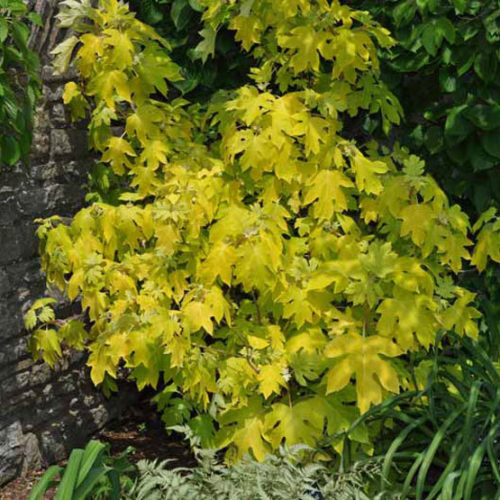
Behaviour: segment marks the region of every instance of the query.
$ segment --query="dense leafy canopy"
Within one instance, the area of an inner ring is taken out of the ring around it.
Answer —
[[[313,444],[348,428],[356,416],[412,382],[412,353],[427,350],[441,329],[476,338],[478,331],[474,294],[455,284],[455,276],[469,260],[482,271],[488,258],[498,261],[499,222],[491,210],[477,223],[478,243],[474,249],[468,216],[456,205],[452,205],[434,179],[425,173],[425,162],[403,148],[357,143],[344,125],[352,119],[379,119],[386,131],[401,120],[401,106],[381,79],[377,50],[395,45],[389,34],[366,13],[335,1],[199,0],[195,7],[203,9],[202,41],[196,49],[203,61],[211,61],[219,32],[227,27],[253,62],[247,85],[215,93],[207,103],[189,103],[173,88],[182,80],[181,69],[173,60],[171,44],[132,15],[126,5],[116,0],[101,0],[95,9],[89,0],[66,0],[59,19],[77,32],[56,50],[56,67],[62,72],[72,59],[82,79],[67,85],[63,96],[75,119],[88,116],[90,144],[102,154],[101,162],[122,184],[119,204],[101,199],[80,211],[68,225],[56,216],[42,222],[39,231],[43,266],[50,284],[81,303],[86,318],[56,321],[50,302],[37,302],[27,315],[27,327],[34,330],[32,350],[54,365],[64,346],[88,350],[92,380],[111,391],[121,365],[141,389],[148,385],[158,388],[157,402],[168,426],[186,421],[206,446],[229,447],[229,458],[251,451],[258,460],[284,442]],[[372,442],[367,428],[361,426],[349,437],[369,451]],[[342,442],[334,439],[334,449],[342,450]]]
[[[382,2],[371,0],[357,0],[353,5],[366,9],[394,35],[398,45],[382,53],[382,75],[402,104],[405,112],[405,121],[391,135],[426,160],[430,172],[437,180],[450,198],[459,204],[472,218],[490,207],[499,205],[498,147],[499,142],[498,105],[500,95],[498,81],[498,64],[500,49],[499,3],[495,0],[441,0],[394,0]],[[461,275],[461,282],[470,289],[478,292],[478,302],[485,315],[490,348],[498,355],[500,347],[498,341],[500,333],[500,274],[498,266],[489,265],[483,277],[469,271]],[[378,131],[376,119],[363,122],[365,137]]]
[[[370,0],[357,0],[354,4],[370,11],[383,25],[390,29],[399,43],[390,53],[384,53],[384,76],[403,104],[407,118],[406,127],[400,129],[399,137],[426,158],[433,158],[430,164],[433,173],[454,199],[460,200],[468,211],[480,212],[499,203],[499,178],[496,171],[500,160],[498,135],[500,131],[499,83],[500,11],[497,0],[393,0],[381,2]]]
[[[35,13],[28,13],[28,8],[22,0],[0,0],[0,151],[0,167],[4,164],[13,165],[23,156],[27,155],[31,142],[34,106],[40,90],[40,80],[38,74],[38,56],[28,47],[28,40],[30,32],[29,26],[31,22],[39,23],[40,19]]]
[[[169,43],[171,57],[181,68],[182,79],[173,83],[174,87],[191,100],[205,100],[211,97],[215,90],[235,88],[249,81],[247,75],[251,65],[251,58],[245,53],[239,50],[239,44],[235,41],[233,32],[224,27],[219,29],[213,42],[209,62],[206,51],[207,41],[201,16],[204,9],[197,0],[131,0],[130,5],[131,9],[136,10],[140,20],[153,27]]]

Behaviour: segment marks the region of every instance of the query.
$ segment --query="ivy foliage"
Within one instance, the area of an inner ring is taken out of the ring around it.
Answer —
[[[496,0],[392,0],[381,2],[370,0],[354,2],[370,11],[381,23],[392,31],[399,44],[384,55],[384,74],[391,83],[391,87],[403,104],[407,118],[406,127],[401,129],[400,138],[430,161],[432,172],[443,185],[451,196],[468,202],[465,206],[470,213],[477,213],[499,203],[500,179],[496,172],[500,161],[500,87],[499,83],[500,25],[500,6]]]
[[[201,17],[204,7],[196,0],[131,0],[130,7],[138,13],[138,18],[147,24],[154,27],[157,32],[168,41],[171,48],[170,53],[171,57],[181,68],[182,80],[172,83],[176,88],[191,100],[207,100],[216,90],[235,88],[249,81],[247,76],[251,65],[251,58],[246,54],[240,51],[232,32],[224,27],[220,27],[216,37],[211,41],[209,32],[205,31]]]
[[[67,0],[60,15],[63,26],[70,26],[77,32],[56,50],[56,65],[61,71],[72,59],[82,79],[67,84],[63,97],[75,118],[89,116],[89,142],[102,154],[101,162],[127,186],[116,206],[99,201],[80,211],[69,224],[55,216],[40,223],[41,260],[49,284],[81,303],[85,317],[64,322],[54,319],[49,302],[37,303],[28,315],[32,351],[53,365],[66,347],[88,350],[92,381],[110,392],[121,366],[140,389],[151,385],[159,390],[155,399],[168,426],[187,423],[205,447],[228,448],[228,461],[250,453],[260,460],[284,443],[313,445],[348,428],[357,416],[412,382],[412,353],[426,351],[442,328],[475,338],[478,334],[474,294],[455,284],[454,277],[468,260],[482,270],[489,258],[498,261],[499,219],[489,211],[473,228],[459,206],[450,204],[440,187],[425,171],[425,163],[402,148],[358,143],[344,132],[344,122],[357,117],[379,117],[385,129],[401,121],[401,106],[381,80],[377,48],[391,48],[394,39],[367,14],[336,1],[201,0],[204,38],[200,52],[210,59],[220,30],[228,28],[254,63],[249,75],[253,83],[216,93],[206,106],[173,96],[170,91],[182,77],[180,68],[168,54],[172,46],[116,0],[102,0],[95,9],[88,0]],[[371,450],[372,434],[365,425],[348,434],[355,446]],[[338,438],[330,451],[342,451],[343,442]],[[472,232],[478,232],[478,244],[472,249]]]
[[[13,165],[22,157],[28,154],[31,142],[33,122],[33,115],[35,103],[40,92],[39,63],[37,55],[28,46],[28,41],[31,23],[40,24],[42,20],[34,13],[28,13],[28,8],[22,0],[0,0],[0,152],[0,165]]]

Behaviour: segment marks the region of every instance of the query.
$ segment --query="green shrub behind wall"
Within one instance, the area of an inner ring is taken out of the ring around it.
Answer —
[[[40,24],[39,16],[34,13],[28,13],[28,8],[22,0],[0,0],[0,148],[0,167],[4,164],[12,165],[29,152],[32,134],[34,106],[40,91],[40,79],[38,75],[39,63],[37,55],[27,46],[30,33],[29,24],[34,23]]]

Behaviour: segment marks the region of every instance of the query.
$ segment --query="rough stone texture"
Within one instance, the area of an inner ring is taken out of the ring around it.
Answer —
[[[46,293],[38,259],[34,219],[55,214],[70,216],[82,205],[87,168],[92,160],[87,149],[85,128],[81,124],[77,127],[68,124],[61,101],[61,90],[66,78],[53,76],[47,63],[48,53],[64,34],[54,27],[54,18],[59,0],[31,0],[30,6],[42,14],[44,25],[33,33],[31,43],[40,51],[44,65],[44,88],[37,114],[37,121],[30,166],[21,165],[0,171],[0,485],[26,472],[63,459],[73,447],[83,445],[90,435],[115,416],[127,402],[124,396],[108,401],[91,385],[82,354],[75,354],[62,362],[55,371],[42,363],[34,363],[26,349],[28,334],[23,330],[22,314],[33,301]]]

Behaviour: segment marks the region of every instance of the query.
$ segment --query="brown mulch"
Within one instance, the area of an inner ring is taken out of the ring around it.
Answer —
[[[195,461],[184,443],[177,436],[168,436],[165,431],[163,423],[146,404],[147,413],[136,408],[132,408],[121,420],[113,422],[109,425],[95,438],[110,444],[111,454],[116,457],[131,447],[134,449],[128,454],[129,460],[134,463],[142,459],[158,460],[173,459],[172,467],[189,467],[195,465]],[[45,470],[30,472],[26,477],[17,479],[0,488],[0,500],[26,500],[32,488],[44,474]],[[44,500],[53,500],[56,492],[52,491],[45,496]],[[65,462],[58,464],[64,466]]]
[[[43,475],[45,470],[31,472],[26,478],[19,478],[6,485],[0,489],[0,500],[26,500],[30,492],[33,487]],[[46,500],[53,500],[55,493],[47,493],[45,497]]]

